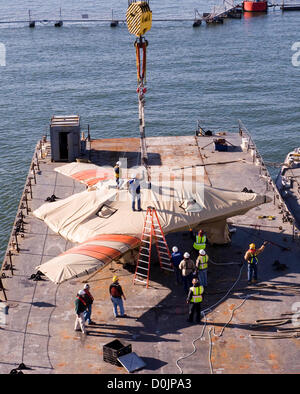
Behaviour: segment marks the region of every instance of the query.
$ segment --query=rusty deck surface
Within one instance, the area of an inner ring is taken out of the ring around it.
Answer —
[[[57,286],[48,280],[34,281],[30,277],[35,271],[35,267],[68,249],[73,245],[54,233],[41,221],[32,216],[31,212],[42,204],[47,197],[53,195],[63,198],[84,189],[83,185],[54,171],[62,163],[53,163],[47,157],[39,163],[41,172],[36,175],[37,183],[32,186],[33,197],[29,199],[30,214],[26,215],[24,238],[19,237],[20,252],[13,250],[13,276],[10,270],[1,269],[6,278],[2,279],[8,300],[9,312],[6,326],[0,326],[0,373],[8,373],[22,362],[32,369],[24,370],[24,374],[47,373],[95,373],[120,374],[127,373],[124,368],[114,366],[103,361],[103,346],[115,338],[132,343],[132,349],[146,362],[146,367],[137,373],[193,373],[300,373],[300,338],[252,338],[251,334],[277,335],[276,327],[265,327],[259,330],[249,326],[259,319],[277,318],[283,313],[292,313],[293,305],[299,301],[300,283],[300,242],[298,236],[293,236],[293,227],[291,223],[282,220],[284,208],[263,163],[254,159],[251,150],[247,152],[240,149],[241,137],[237,134],[228,134],[225,138],[235,146],[227,152],[215,152],[212,137],[179,136],[147,138],[147,149],[151,168],[167,167],[175,174],[183,167],[204,166],[204,182],[218,188],[240,191],[245,187],[259,193],[266,193],[272,198],[272,202],[253,209],[246,214],[229,220],[236,231],[232,233],[232,242],[230,246],[208,246],[208,254],[213,262],[209,263],[208,276],[209,285],[201,308],[207,311],[200,325],[186,323],[187,307],[182,286],[177,285],[172,273],[162,274],[157,263],[153,262],[150,275],[150,288],[146,289],[140,285],[132,285],[133,274],[116,262],[107,266],[89,280],[91,291],[95,299],[92,316],[97,325],[87,327],[89,336],[74,331],[74,299],[77,291],[83,287],[84,278],[70,281]],[[128,166],[135,166],[139,160],[139,139],[119,139],[91,140],[91,160],[100,165],[112,165],[121,157],[128,157]],[[266,239],[273,242],[259,258],[259,284],[247,286],[246,268],[234,263],[242,263],[244,253],[251,241],[259,245]],[[114,274],[120,276],[120,282],[126,295],[125,308],[128,318],[114,318],[108,288]],[[183,252],[191,250],[193,241],[187,233],[175,233],[167,236],[169,246],[177,245]],[[283,271],[277,271],[273,264],[276,259],[289,267]],[[191,342],[197,338],[195,353]],[[273,220],[257,217],[273,215]],[[291,323],[279,327],[294,327]],[[0,292],[1,301],[4,295]]]

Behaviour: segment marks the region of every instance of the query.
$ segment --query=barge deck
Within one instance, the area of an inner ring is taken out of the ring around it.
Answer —
[[[53,170],[64,164],[51,162],[49,155],[39,160],[39,171],[35,172],[36,184],[32,178],[32,197],[27,193],[29,213],[24,209],[24,237],[19,236],[17,247],[13,231],[1,273],[5,293],[0,291],[0,299],[8,305],[7,325],[0,325],[0,373],[8,373],[22,362],[31,369],[24,370],[24,374],[67,373],[126,374],[124,367],[114,366],[103,361],[103,346],[115,338],[132,343],[132,348],[147,364],[140,374],[213,373],[299,373],[300,367],[299,351],[300,341],[296,335],[274,338],[279,335],[273,324],[256,329],[253,325],[257,319],[276,318],[283,314],[296,315],[295,306],[300,294],[300,242],[298,232],[256,148],[250,138],[248,149],[241,148],[243,138],[240,133],[221,134],[231,144],[227,152],[216,151],[213,147],[214,136],[148,137],[146,141],[150,168],[165,166],[174,171],[184,167],[204,166],[204,183],[214,187],[241,192],[245,188],[271,197],[272,202],[256,207],[244,215],[231,218],[232,240],[230,246],[209,245],[207,250],[211,260],[208,271],[208,290],[204,295],[203,308],[206,314],[200,325],[186,323],[187,308],[183,286],[177,285],[173,273],[161,273],[158,264],[152,263],[149,288],[132,284],[133,274],[115,261],[95,274],[56,285],[44,277],[40,282],[30,279],[37,266],[73,246],[48,228],[45,223],[31,215],[51,194],[63,198],[85,189],[84,185]],[[113,165],[121,157],[127,157],[129,167],[136,165],[140,159],[140,138],[92,139],[90,145],[90,161],[100,165]],[[95,300],[93,307],[93,320],[98,324],[87,327],[89,336],[73,331],[75,318],[74,305],[75,294],[88,279]],[[250,242],[255,242],[259,247],[265,239],[271,242],[259,258],[259,284],[247,286],[246,267],[240,265]],[[117,274],[126,295],[125,308],[128,318],[114,318],[108,292],[112,277]],[[187,231],[166,235],[169,246],[177,245],[181,251],[191,250],[193,241]],[[273,261],[287,264],[285,271],[278,271]],[[35,164],[43,144],[38,144],[32,160]],[[10,251],[14,270],[8,269]],[[191,342],[197,338],[195,353]],[[285,326],[295,329],[297,322]],[[251,335],[268,334],[266,338]]]

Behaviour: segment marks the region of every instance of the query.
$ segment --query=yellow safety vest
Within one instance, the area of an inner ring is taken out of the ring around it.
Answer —
[[[193,246],[195,250],[205,249],[206,247],[206,235],[203,235],[201,238],[198,234],[196,237],[196,242],[194,242]]]
[[[200,286],[196,287],[192,287],[189,289],[193,291],[193,295],[191,301],[191,302],[196,303],[202,302],[202,295],[201,295],[203,292],[203,286]]]
[[[198,259],[199,259],[198,262],[199,262],[198,267],[199,270],[207,269],[208,265],[207,263],[208,261],[208,256],[206,255],[202,256],[199,256]]]
[[[118,178],[116,179],[120,178],[120,167],[116,166],[114,167],[115,177],[116,178]]]
[[[250,262],[250,264],[257,263],[258,263],[258,259],[256,253],[255,255],[256,250],[250,249],[249,250],[251,256],[249,264]],[[254,260],[255,258],[255,262]]]

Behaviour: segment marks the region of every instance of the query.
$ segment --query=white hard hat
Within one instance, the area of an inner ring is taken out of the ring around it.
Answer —
[[[84,285],[84,289],[89,289],[90,287],[88,283]]]
[[[120,166],[122,164],[120,163],[122,162],[118,161],[117,160],[116,165]]]
[[[176,253],[178,252],[178,250],[177,246],[174,246],[172,249],[173,252]]]
[[[200,255],[205,255],[206,253],[204,249],[201,249],[199,252]]]
[[[137,174],[136,173],[132,173],[132,177],[131,175],[132,178],[136,178]]]
[[[80,290],[78,293],[78,295],[85,295],[85,294],[84,290]]]
[[[184,258],[189,258],[190,256],[191,255],[187,252],[184,253]]]

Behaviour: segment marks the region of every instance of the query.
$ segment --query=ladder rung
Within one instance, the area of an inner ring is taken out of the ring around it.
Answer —
[[[149,248],[144,246],[141,246],[140,249],[145,249],[149,251]]]
[[[169,269],[173,270],[172,266],[167,264],[162,264],[164,263],[161,264],[163,268],[169,268]]]
[[[159,244],[159,249],[163,249],[167,251],[168,250],[166,246],[160,245]]]
[[[150,244],[150,242],[148,241],[142,240],[142,242],[145,242]]]
[[[149,253],[148,255],[143,253],[140,253],[140,257],[141,256],[149,257]]]
[[[163,251],[158,251],[162,254],[164,254],[168,256],[170,255],[168,253]]]
[[[141,280],[135,278],[134,281],[143,282],[141,283],[146,283],[147,285],[147,281]]]
[[[142,267],[139,266],[137,269],[138,271],[140,269],[148,271],[150,269]]]
[[[163,269],[169,271],[174,272],[174,270],[172,269],[166,268],[164,267],[160,267]]]
[[[164,238],[162,235],[155,234],[155,237]]]
[[[147,261],[139,259],[138,262],[138,263],[142,263],[140,262],[144,263],[149,264],[149,261]]]
[[[144,227],[144,229],[152,229],[152,227]]]
[[[138,273],[137,271],[136,275],[146,277],[147,279],[147,275],[145,275],[141,273]]]
[[[161,257],[161,261],[163,261],[165,263],[170,264],[170,260],[165,258]]]

